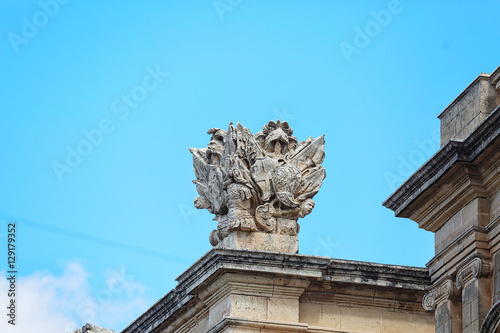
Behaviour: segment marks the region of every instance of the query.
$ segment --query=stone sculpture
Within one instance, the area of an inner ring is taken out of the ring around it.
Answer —
[[[313,198],[319,190],[326,175],[325,170],[321,165],[324,159],[324,135],[314,139],[310,138],[300,142],[292,135],[293,131],[287,122],[271,121],[263,127],[262,131],[254,135],[239,123],[235,127],[231,122],[227,131],[217,128],[210,129],[207,133],[212,136],[206,148],[191,148],[196,179],[194,183],[200,196],[193,201],[197,209],[206,209],[215,216],[217,222],[217,230],[211,231],[210,242],[215,247],[234,231],[253,233],[262,233],[295,236],[299,233],[298,219],[310,214],[314,206]]]
[[[73,333],[115,333],[115,331],[110,329],[103,328],[96,325],[90,324],[88,323],[81,328],[76,329]]]

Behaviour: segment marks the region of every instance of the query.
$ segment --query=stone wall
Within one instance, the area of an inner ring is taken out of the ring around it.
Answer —
[[[458,140],[463,140],[494,110],[496,106],[500,104],[500,93],[495,88],[496,84],[490,81],[490,74],[481,74],[437,117],[441,120],[441,147],[451,139]]]
[[[314,291],[306,291],[300,300],[299,311],[299,322],[313,326],[333,329],[338,331],[375,332],[434,332],[434,318],[427,313],[423,312],[421,306],[421,299],[413,293],[396,289],[384,288],[358,288],[347,285],[339,284],[335,286],[324,286],[310,289]]]

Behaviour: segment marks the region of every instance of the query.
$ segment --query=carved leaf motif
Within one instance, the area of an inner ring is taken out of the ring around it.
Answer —
[[[299,200],[303,200],[314,197],[320,189],[322,182],[326,176],[326,172],[324,167],[320,166],[306,176],[303,176],[300,184],[298,188],[295,193]]]
[[[202,149],[192,148],[191,147],[190,151],[193,155],[193,167],[197,180],[200,181],[204,182],[206,184],[208,183],[207,179],[208,175],[208,160],[205,153],[207,148]]]
[[[264,156],[259,146],[254,137],[251,133],[248,128],[244,127],[238,122],[236,132],[236,143],[237,153],[238,157],[244,161],[247,168],[250,168],[258,158],[262,158]]]
[[[324,135],[312,140],[310,138],[302,143],[300,143],[295,152],[291,155],[290,159],[290,163],[295,166],[301,171],[304,172],[307,168],[319,166],[323,162],[325,155],[324,146],[325,142]]]

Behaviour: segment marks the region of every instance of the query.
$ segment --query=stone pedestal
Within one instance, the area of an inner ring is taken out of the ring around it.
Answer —
[[[208,329],[218,326],[229,326],[235,331],[244,326],[252,331],[258,331],[263,322],[269,324],[276,321],[281,322],[286,322],[290,325],[299,324],[299,297],[310,283],[305,279],[286,279],[279,277],[267,277],[256,275],[243,275],[235,273],[226,273],[219,277],[215,283],[199,293],[200,299],[209,307],[208,316]],[[230,322],[226,324],[227,318],[239,319],[239,323]],[[245,325],[240,321],[244,319]]]
[[[298,252],[298,236],[295,236],[257,232],[233,231],[218,244],[215,248],[236,249],[241,249],[263,251],[277,252],[294,254]]]

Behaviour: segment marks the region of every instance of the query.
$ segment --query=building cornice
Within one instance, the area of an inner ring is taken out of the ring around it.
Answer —
[[[455,239],[442,250],[433,257],[426,265],[428,267],[436,265],[436,262],[443,259],[445,257],[458,245],[456,244],[462,244],[466,238],[477,233],[478,234],[484,234],[487,238],[488,231],[487,227],[471,226],[465,230]]]
[[[492,85],[495,85],[495,89],[498,90],[500,90],[500,66],[499,66],[491,73],[490,77],[490,81]]]
[[[451,140],[445,145],[423,165],[386,200],[382,205],[394,211],[397,217],[409,217],[409,212],[405,211],[419,196],[434,184],[457,163],[471,163],[492,144],[497,140],[500,135],[500,114],[498,106],[478,127],[475,131],[468,136],[464,141],[457,141]]]

